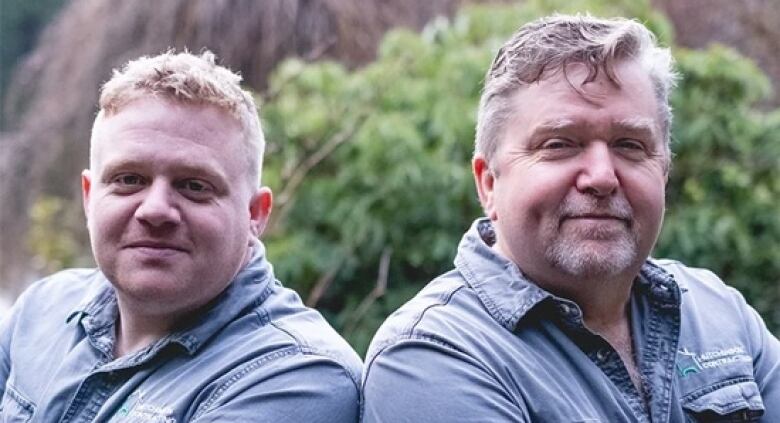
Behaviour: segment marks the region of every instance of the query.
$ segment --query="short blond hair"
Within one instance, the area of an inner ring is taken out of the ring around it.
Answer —
[[[186,51],[177,53],[173,49],[156,56],[145,56],[129,62],[120,69],[115,69],[111,78],[102,86],[99,99],[100,115],[110,116],[117,113],[130,102],[144,97],[155,96],[188,104],[202,104],[215,106],[228,112],[237,119],[241,126],[247,151],[250,178],[255,186],[259,183],[265,141],[257,111],[257,107],[251,94],[240,87],[242,77],[229,69],[217,64],[215,55],[206,49],[198,56]]]

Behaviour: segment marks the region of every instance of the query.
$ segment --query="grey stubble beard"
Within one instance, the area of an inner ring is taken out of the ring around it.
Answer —
[[[568,275],[585,278],[601,277],[606,278],[617,275],[635,264],[637,259],[639,238],[634,226],[633,212],[626,199],[592,200],[574,200],[567,198],[560,206],[555,216],[544,229],[550,236],[551,242],[545,247],[544,256],[550,265]],[[587,213],[602,213],[619,216],[625,226],[618,233],[598,227],[582,228],[565,228],[565,217]]]

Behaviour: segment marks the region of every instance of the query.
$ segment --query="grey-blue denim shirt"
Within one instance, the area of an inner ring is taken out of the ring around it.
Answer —
[[[31,286],[15,304],[10,315],[0,326],[0,368],[1,422],[34,422],[354,422],[358,421],[360,358],[326,322],[319,313],[304,306],[297,294],[277,283],[260,245],[251,262],[239,273],[226,290],[182,330],[171,334],[138,352],[116,359],[112,355],[117,314],[116,296],[113,289],[102,273],[96,270],[70,270],[58,273]]]
[[[632,332],[636,358],[646,392],[646,402],[637,391],[616,351],[602,338],[585,328],[579,305],[545,291],[524,277],[518,267],[498,254],[485,242],[493,243],[490,222],[485,219],[476,221],[459,245],[454,269],[433,281],[384,323],[369,346],[363,378],[363,422],[636,422],[743,421],[780,422],[780,343],[766,328],[762,320],[737,291],[729,287],[709,271],[689,268],[670,260],[647,260],[634,284],[631,298]]]

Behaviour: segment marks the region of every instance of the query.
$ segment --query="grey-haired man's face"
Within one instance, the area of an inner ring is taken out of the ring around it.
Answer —
[[[583,65],[572,65],[566,72],[568,81],[562,72],[518,90],[513,97],[516,113],[507,121],[495,155],[490,165],[480,156],[475,157],[474,168],[481,200],[496,229],[498,250],[516,263],[529,275],[537,279],[604,276],[613,276],[622,272],[635,271],[648,255],[657,238],[663,217],[666,155],[657,105],[650,79],[637,63],[624,62],[615,67],[621,84],[619,88],[602,73],[596,80],[582,84],[588,73]]]

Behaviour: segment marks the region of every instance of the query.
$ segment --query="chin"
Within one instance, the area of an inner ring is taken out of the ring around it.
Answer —
[[[181,275],[167,271],[144,269],[146,270],[135,270],[127,272],[118,272],[116,279],[111,281],[119,292],[130,294],[134,297],[146,297],[152,300],[164,297],[168,297],[178,295],[185,295],[190,296],[194,293],[186,291],[190,290]]]
[[[576,246],[560,244],[554,245],[547,249],[545,256],[547,260],[552,266],[569,275],[586,278],[600,277],[605,278],[616,276],[636,266],[638,260],[636,246],[632,243],[618,243],[622,245],[605,246],[601,245],[580,245]]]
[[[615,263],[614,261],[592,260],[584,260],[577,262],[572,262],[556,263],[555,267],[570,275],[588,279],[595,278],[610,278],[618,275],[626,271],[628,267],[623,266],[622,263]]]

